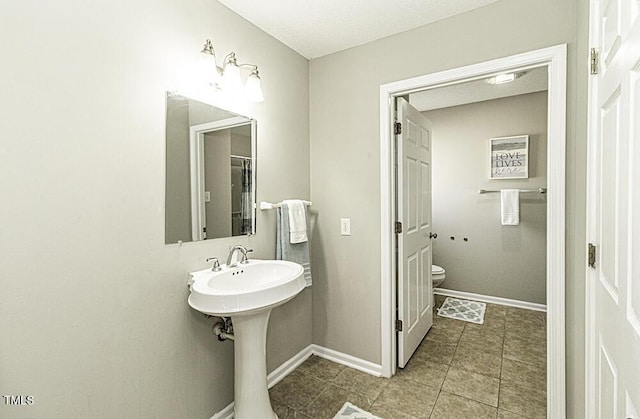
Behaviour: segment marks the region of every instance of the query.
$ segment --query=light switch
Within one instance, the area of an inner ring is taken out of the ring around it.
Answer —
[[[205,203],[209,203],[211,199],[210,198],[210,191],[205,191],[204,194],[204,199]]]
[[[350,236],[351,234],[350,218],[341,218],[340,223],[340,227],[341,235],[346,236]]]

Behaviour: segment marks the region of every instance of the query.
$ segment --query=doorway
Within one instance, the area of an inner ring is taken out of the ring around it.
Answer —
[[[565,308],[564,295],[565,273],[565,162],[566,84],[566,45],[556,46],[477,64],[382,85],[380,89],[381,221],[381,311],[382,372],[385,377],[395,375],[397,364],[395,322],[397,291],[395,281],[396,264],[394,250],[396,245],[393,224],[396,218],[395,209],[393,134],[393,105],[395,98],[415,92],[473,80],[484,79],[501,73],[521,71],[546,65],[548,73],[548,124],[547,177],[548,184],[547,207],[547,271],[547,364],[548,368],[547,389],[548,398],[547,411],[549,417],[562,417],[565,413]]]

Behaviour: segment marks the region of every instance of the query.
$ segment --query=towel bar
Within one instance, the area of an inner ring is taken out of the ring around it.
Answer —
[[[281,207],[282,203],[272,203],[264,201],[260,202],[260,209],[262,210],[266,210],[273,209]],[[313,202],[307,201],[306,200],[302,202],[304,202],[306,206],[311,206]]]
[[[533,192],[537,193],[544,194],[547,192],[547,188],[541,188],[537,189],[520,189],[519,192],[524,193],[528,193]],[[494,193],[498,193],[501,191],[499,190],[491,190],[479,189],[478,194]]]

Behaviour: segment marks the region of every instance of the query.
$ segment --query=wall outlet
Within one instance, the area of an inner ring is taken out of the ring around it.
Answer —
[[[346,236],[350,236],[351,234],[350,218],[341,218],[340,223],[340,229],[341,235]]]

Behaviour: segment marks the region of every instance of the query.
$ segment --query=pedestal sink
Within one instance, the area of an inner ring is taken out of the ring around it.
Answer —
[[[278,418],[272,409],[268,393],[266,373],[266,336],[269,317],[272,309],[289,301],[305,288],[306,283],[304,279],[302,266],[292,262],[276,260],[251,260],[247,263],[231,267],[223,265],[221,271],[215,272],[210,269],[190,273],[190,285],[191,293],[187,301],[191,307],[203,313],[220,317],[231,317],[235,336],[234,350],[235,358],[235,390],[234,419]]]

